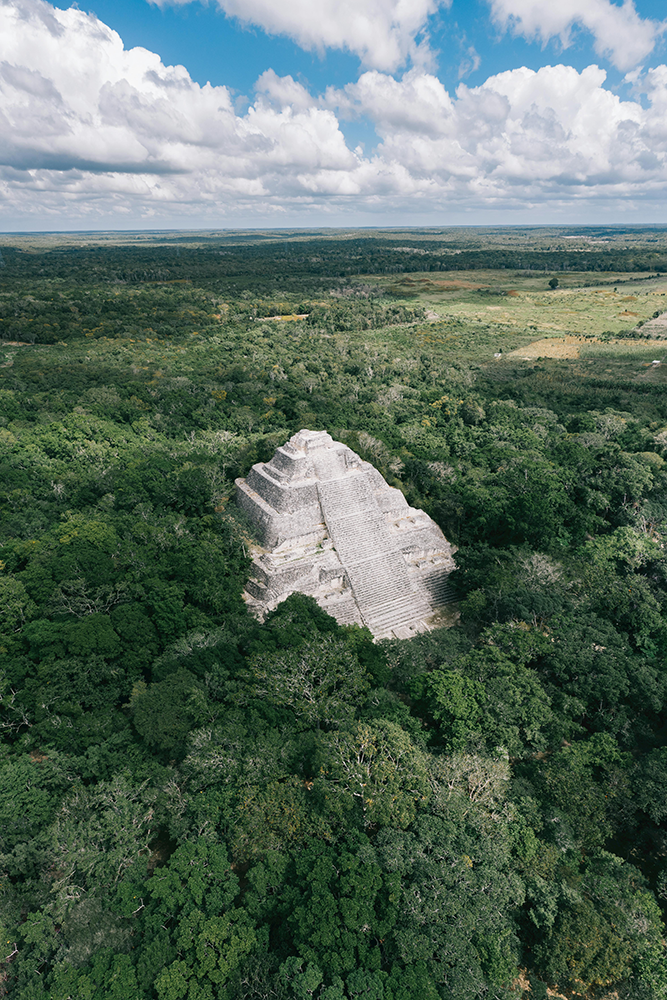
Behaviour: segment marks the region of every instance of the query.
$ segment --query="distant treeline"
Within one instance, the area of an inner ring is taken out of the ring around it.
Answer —
[[[287,282],[289,286],[306,278],[328,280],[358,274],[390,274],[495,268],[546,271],[642,272],[667,270],[667,250],[634,247],[626,249],[615,247],[584,250],[487,247],[466,249],[437,240],[421,240],[416,253],[398,253],[392,241],[377,236],[354,239],[311,239],[306,242],[267,242],[230,246],[177,246],[71,247],[39,253],[0,245],[5,264],[2,275],[3,286],[12,288],[28,279],[75,280],[77,284],[96,283],[196,282],[198,286],[211,289],[234,278],[243,278],[244,287],[251,287],[254,280]]]

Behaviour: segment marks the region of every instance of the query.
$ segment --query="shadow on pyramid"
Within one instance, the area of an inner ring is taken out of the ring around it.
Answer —
[[[254,465],[246,479],[237,479],[237,502],[253,522],[260,545],[255,547],[250,579],[244,596],[252,612],[261,619],[294,591],[312,595],[321,607],[341,623],[366,626],[376,638],[406,638],[442,624],[440,611],[453,597],[447,578],[455,566],[452,548],[438,526],[425,513],[410,507],[400,490],[390,487],[379,472],[345,445],[332,439],[327,432],[301,430],[276,451],[270,462]]]

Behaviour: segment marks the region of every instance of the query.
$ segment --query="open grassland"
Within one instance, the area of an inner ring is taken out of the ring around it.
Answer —
[[[397,281],[383,280],[383,284],[396,296],[407,301],[419,301],[429,312],[429,316],[440,321],[458,321],[492,326],[501,334],[568,334],[589,337],[632,330],[638,323],[651,320],[655,313],[667,309],[667,277],[623,273],[597,274],[583,272],[558,275],[559,287],[551,289],[548,283],[552,275],[498,270],[479,271],[451,272],[441,279],[429,274],[410,274]]]

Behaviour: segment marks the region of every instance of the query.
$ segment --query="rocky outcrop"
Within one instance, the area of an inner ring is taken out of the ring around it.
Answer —
[[[247,479],[237,479],[237,502],[252,520],[260,544],[256,548],[245,596],[250,608],[261,618],[294,591],[312,595],[325,610],[343,624],[354,623],[367,626],[375,637],[408,637],[437,625],[438,612],[451,598],[447,577],[454,567],[453,550],[436,524],[423,512],[410,508],[401,491],[390,487],[376,469],[327,433],[302,430],[276,451],[270,462],[253,466]]]

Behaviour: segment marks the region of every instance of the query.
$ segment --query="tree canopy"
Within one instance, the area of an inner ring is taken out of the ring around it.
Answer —
[[[659,375],[604,373],[561,358],[500,368],[479,360],[501,335],[482,320],[428,319],[421,301],[401,299],[383,276],[396,258],[381,240],[317,239],[302,245],[230,248],[82,248],[61,253],[5,251],[0,302],[5,344],[0,344],[0,904],[0,992],[22,1000],[260,1000],[460,1000],[558,995],[666,1000],[667,980],[663,922],[667,903],[667,592],[667,399]],[[456,626],[376,644],[367,630],[338,624],[310,598],[294,593],[260,624],[249,615],[242,598],[253,538],[233,499],[233,481],[302,427],[325,428],[370,461],[456,544]],[[516,253],[460,248],[435,266],[516,266]],[[579,255],[590,271],[629,261],[602,251]],[[540,289],[564,260],[544,253]],[[648,244],[634,263],[655,262]],[[485,310],[487,291],[470,292]]]

